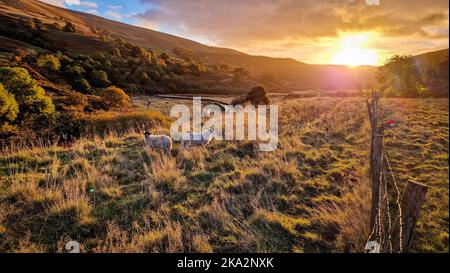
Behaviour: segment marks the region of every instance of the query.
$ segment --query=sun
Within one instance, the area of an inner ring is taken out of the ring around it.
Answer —
[[[377,65],[378,61],[378,56],[376,51],[367,47],[373,35],[366,33],[362,34],[345,34],[341,36],[338,45],[337,44],[336,52],[333,56],[331,62],[333,64],[353,66],[368,65]]]

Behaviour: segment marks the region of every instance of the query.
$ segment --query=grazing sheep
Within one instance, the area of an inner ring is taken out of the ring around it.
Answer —
[[[152,135],[148,132],[144,132],[144,141],[147,146],[151,148],[161,149],[168,153],[171,151],[172,147],[172,140],[169,136],[163,135]]]
[[[207,128],[202,134],[198,133],[186,133],[182,135],[181,142],[181,147],[182,149],[194,146],[205,146],[209,144],[213,138],[215,134],[214,130],[210,128]]]

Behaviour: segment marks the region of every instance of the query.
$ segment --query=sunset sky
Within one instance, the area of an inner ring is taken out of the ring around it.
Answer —
[[[111,19],[192,39],[209,45],[233,48],[251,54],[278,57],[291,57],[303,62],[323,64],[328,63],[354,65],[366,64],[379,65],[391,54],[416,54],[449,47],[448,35],[449,31],[449,5],[447,0],[379,0],[380,5],[368,5],[365,0],[205,0],[42,0],[45,2],[75,10],[86,12]]]

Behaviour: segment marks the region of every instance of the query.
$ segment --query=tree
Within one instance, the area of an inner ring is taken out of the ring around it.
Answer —
[[[131,106],[131,101],[129,97],[123,90],[119,88],[114,86],[110,86],[101,92],[101,96],[110,103],[113,107],[128,108]]]
[[[122,57],[121,52],[119,48],[113,48],[111,52],[111,55],[115,57],[120,58]]]
[[[244,97],[238,98],[232,101],[232,105],[251,103],[249,104],[256,105],[268,105],[270,102],[267,92],[264,86],[260,85],[257,86],[252,88],[250,92],[246,95]]]
[[[161,76],[160,73],[159,74],[157,70],[150,70],[149,73],[150,78],[155,81],[159,81],[161,80]]]
[[[410,56],[402,55],[395,55],[389,59],[383,66],[379,67],[378,71],[377,78],[383,88],[385,89],[386,95],[405,97],[418,97],[424,90],[424,89],[420,80],[420,73],[415,64],[414,59]]]
[[[187,69],[183,64],[179,63],[174,63],[176,64],[171,65],[169,70],[174,73],[178,75],[181,75],[186,74],[187,70]]]
[[[60,62],[58,57],[53,55],[42,55],[38,58],[37,63],[38,67],[42,67],[50,71],[51,71],[55,72],[60,70],[61,66]]]
[[[162,52],[159,56],[161,60],[162,58],[165,62],[166,61],[170,59],[170,57],[166,52]]]
[[[260,85],[257,86],[252,88],[250,92],[248,93],[246,97],[248,101],[255,105],[265,105],[269,104],[269,100],[267,92],[264,86]]]
[[[77,65],[71,66],[69,65],[68,67],[67,65],[64,72],[66,76],[72,80],[81,79],[86,72],[83,68]]]
[[[92,89],[91,86],[87,80],[83,78],[81,78],[74,81],[73,80],[72,86],[75,90],[84,93],[89,93],[91,90]]]
[[[200,76],[202,72],[204,72],[206,70],[204,66],[203,65],[192,62],[188,64],[188,66],[192,74],[197,75],[195,76]]]
[[[137,46],[133,46],[132,50],[131,51],[132,56],[136,58],[144,58],[149,57],[149,53],[144,48]]]
[[[75,26],[70,22],[66,22],[65,26],[64,26],[63,30],[67,32],[72,32],[72,33],[76,31]]]
[[[106,87],[110,85],[111,84],[108,78],[108,76],[106,72],[102,70],[95,70],[97,71],[93,71],[91,75],[91,82],[94,86],[101,87]]]
[[[1,83],[0,84],[0,133],[3,132],[10,131],[10,128],[9,123],[14,121],[16,118],[19,111],[18,105],[13,95],[7,91]]]
[[[39,127],[52,117],[55,112],[55,108],[50,97],[45,94],[45,92],[29,74],[26,69],[17,67],[12,68],[8,67],[0,67],[0,82],[15,98],[19,107],[19,111],[15,120],[15,122],[19,121],[27,123],[34,127]]]
[[[139,76],[138,79],[139,83],[143,85],[148,83],[150,80],[150,78],[146,72],[142,72],[138,74],[140,75]]]

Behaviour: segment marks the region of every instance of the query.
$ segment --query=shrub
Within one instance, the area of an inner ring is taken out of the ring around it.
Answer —
[[[155,81],[160,81],[161,79],[161,75],[157,72],[159,71],[154,70],[150,70],[149,73],[150,78]]]
[[[111,52],[111,55],[115,57],[120,58],[122,57],[121,52],[119,48],[113,48]]]
[[[82,79],[84,74],[87,72],[81,67],[77,65],[73,65],[75,66],[67,66],[64,72],[66,76],[72,79]]]
[[[170,57],[166,52],[162,52],[159,56],[159,58],[165,60],[166,61],[170,59]]]
[[[142,58],[149,57],[149,53],[143,48],[138,46],[134,46],[131,51],[132,56],[136,58]]]
[[[254,105],[266,105],[270,103],[270,101],[268,97],[266,89],[261,85],[260,85],[251,89],[251,90],[248,94],[243,97],[235,99],[232,102],[233,105],[250,103]]]
[[[60,62],[58,57],[54,55],[42,55],[38,58],[37,63],[37,65],[46,69],[53,72],[58,71],[60,70],[61,66]]]
[[[52,28],[56,30],[63,30],[63,28],[56,22],[55,22],[51,24],[51,28]]]
[[[107,100],[113,107],[127,108],[131,106],[131,102],[129,97],[123,90],[119,88],[114,86],[110,86],[101,92],[101,96]]]
[[[0,70],[0,83],[3,83],[4,87],[14,95],[19,107],[19,113],[17,117],[17,121],[31,122],[33,126],[43,125],[42,123],[49,119],[55,112],[55,108],[50,97],[46,96],[45,92],[28,73],[26,69],[17,67],[13,68],[7,67],[2,67]]]
[[[143,85],[146,84],[150,81],[150,78],[146,72],[141,72],[139,75],[138,79],[139,83]]]
[[[1,83],[0,84],[0,132],[5,131],[8,126],[9,122],[11,122],[15,120],[19,111],[18,105],[13,95],[7,91]]]
[[[195,63],[190,63],[189,66],[189,68],[191,72],[192,73],[197,76],[201,76],[199,75],[206,70],[202,65]]]
[[[63,28],[64,31],[68,32],[72,32],[72,33],[76,31],[75,26],[70,22],[66,22],[65,26]]]
[[[260,85],[253,88],[252,89],[247,95],[247,100],[248,100],[253,104],[268,104],[269,102],[268,95],[267,97],[267,92],[264,86]]]
[[[178,75],[182,75],[186,73],[187,71],[186,67],[182,64],[181,63],[177,63],[175,64],[170,67],[170,71]]]
[[[73,63],[74,61],[73,59],[66,55],[61,55],[60,57],[59,55],[60,62],[62,66],[65,66]]]
[[[95,70],[97,71],[93,71],[91,77],[91,82],[94,86],[101,87],[106,87],[110,85],[110,81],[108,80],[108,76],[106,72],[102,70]]]
[[[34,21],[30,18],[29,18],[26,23],[26,25],[25,23],[26,27],[30,28],[30,29],[34,30],[36,29],[36,25]]]
[[[33,35],[29,32],[24,30],[18,30],[18,31],[14,33],[14,37],[19,40],[27,42],[31,41],[33,39]]]
[[[91,90],[92,89],[89,83],[86,79],[83,78],[75,80],[72,84],[72,87],[76,90],[80,92],[87,93],[89,93]]]

